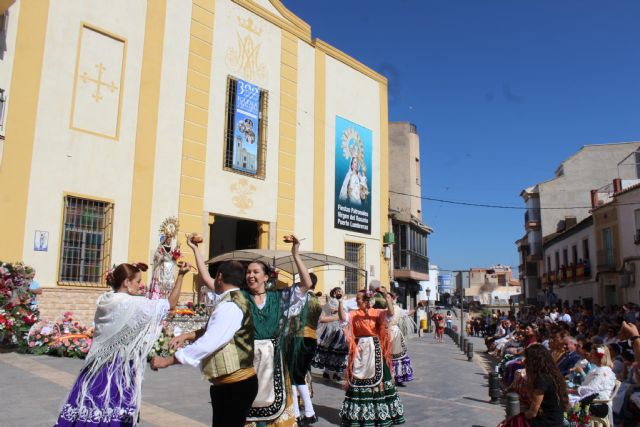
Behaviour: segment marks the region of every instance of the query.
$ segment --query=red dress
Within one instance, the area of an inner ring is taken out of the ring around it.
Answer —
[[[436,321],[436,328],[438,333],[443,333],[445,328],[444,327],[444,319],[442,315],[441,314],[437,314],[435,319]]]

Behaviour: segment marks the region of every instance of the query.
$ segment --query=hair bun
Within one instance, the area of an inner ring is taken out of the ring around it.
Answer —
[[[138,262],[139,263],[134,263],[133,266],[140,270],[140,271],[145,272],[148,270],[148,266],[146,263]]]

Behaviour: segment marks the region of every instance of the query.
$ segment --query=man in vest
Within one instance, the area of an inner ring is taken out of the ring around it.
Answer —
[[[205,328],[173,338],[171,345],[178,348],[186,339],[193,343],[179,350],[171,357],[154,357],[151,362],[151,369],[160,369],[176,364],[186,364],[200,368],[203,374],[211,382],[210,393],[213,412],[212,427],[240,427],[244,426],[248,412],[257,394],[258,388],[258,380],[253,366],[254,352],[254,325],[247,301],[239,290],[245,279],[244,267],[238,261],[227,261],[219,267],[215,281],[215,290],[212,314]]]

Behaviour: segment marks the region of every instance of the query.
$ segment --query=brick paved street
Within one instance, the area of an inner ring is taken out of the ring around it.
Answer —
[[[416,372],[416,379],[399,390],[405,409],[405,415],[408,426],[495,426],[503,417],[504,411],[501,406],[488,404],[487,381],[481,359],[477,354],[473,362],[469,362],[447,337],[445,344],[437,345],[431,336],[411,340],[409,344],[410,353]],[[78,360],[21,355],[14,353],[0,354],[0,387],[3,397],[0,401],[1,425],[6,426],[51,426],[56,416],[59,405],[74,380],[82,362]],[[209,403],[208,384],[200,379],[199,373],[194,369],[187,367],[175,367],[161,372],[147,371],[143,391],[142,426],[205,426],[210,424],[211,409]],[[339,425],[338,410],[342,402],[343,392],[340,384],[324,380],[318,372],[314,372],[314,404],[320,420],[315,426],[328,426]],[[477,352],[483,350],[480,339],[474,339]]]

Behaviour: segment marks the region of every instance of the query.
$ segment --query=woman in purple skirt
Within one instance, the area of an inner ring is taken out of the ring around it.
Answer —
[[[176,283],[168,299],[151,300],[139,295],[141,273],[147,270],[147,265],[142,263],[133,264],[123,263],[107,274],[107,282],[114,290],[99,296],[94,322],[95,326],[94,338],[83,367],[60,412],[56,425],[61,427],[74,426],[134,426],[138,422],[141,399],[141,388],[147,356],[162,331],[162,321],[170,309],[174,308],[178,301],[183,277],[189,270],[189,265],[185,264],[180,268]]]

